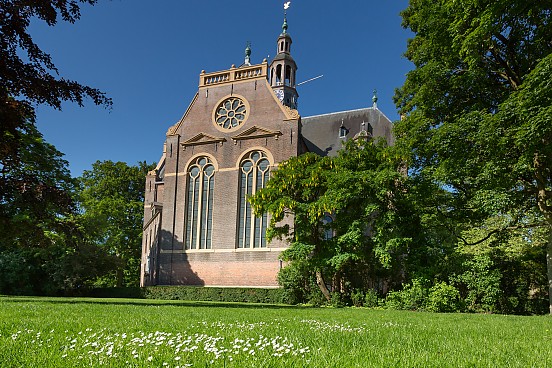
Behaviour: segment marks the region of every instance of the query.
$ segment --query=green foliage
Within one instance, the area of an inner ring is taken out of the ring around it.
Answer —
[[[424,307],[425,310],[432,312],[458,312],[462,310],[459,291],[455,287],[444,282],[439,282],[431,287],[426,301]]]
[[[13,251],[5,251],[0,254],[0,273],[2,276],[0,279],[0,290],[3,294],[20,295],[32,295],[34,292],[33,285],[36,285],[37,277],[31,271],[37,270],[37,267],[31,263],[33,254],[29,254],[29,250],[21,249]]]
[[[51,243],[48,238],[48,232],[62,232],[62,218],[71,214],[75,210],[71,195],[76,182],[71,178],[67,162],[62,158],[62,154],[51,145],[44,141],[42,135],[35,127],[33,110],[26,104],[10,99],[4,104],[0,103],[0,121],[12,122],[16,125],[11,132],[5,132],[1,140],[0,159],[0,234],[0,249],[10,249],[16,247],[48,247]]]
[[[72,23],[80,18],[80,3],[96,4],[94,0],[26,1],[7,0],[0,2],[0,214],[0,292],[23,294],[45,294],[64,293],[71,289],[83,287],[92,279],[103,273],[103,266],[109,264],[84,238],[80,224],[74,218],[76,210],[73,196],[76,184],[70,173],[62,154],[52,145],[44,141],[35,124],[35,104],[46,104],[60,110],[63,101],[72,101],[82,105],[85,98],[90,97],[94,103],[110,107],[111,101],[102,92],[61,77],[48,54],[42,51],[32,38],[28,31],[31,21],[43,21],[51,27],[61,19]]]
[[[85,97],[91,97],[96,104],[110,105],[111,101],[100,91],[60,77],[49,55],[41,50],[28,32],[31,19],[41,20],[53,27],[61,17],[64,21],[74,22],[80,18],[79,1],[34,1],[24,2],[10,0],[0,3],[0,61],[0,129],[0,231],[3,235],[0,241],[0,249],[14,246],[45,247],[50,244],[43,233],[50,231],[59,232],[58,219],[74,211],[71,195],[74,185],[62,154],[45,141],[35,125],[35,116],[33,104],[45,103],[60,110],[62,101],[74,101],[81,105]],[[81,0],[82,3],[95,4],[96,0]]]
[[[406,183],[407,177],[400,173],[401,163],[383,141],[350,141],[337,157],[321,157],[310,153],[289,159],[281,163],[266,186],[250,199],[257,213],[268,212],[272,215],[268,237],[284,237],[290,241],[290,247],[282,253],[282,259],[296,269],[283,271],[286,275],[280,279],[281,284],[288,290],[295,300],[307,301],[305,293],[299,291],[308,284],[307,280],[315,280],[327,301],[331,304],[331,294],[339,293],[341,302],[350,302],[350,291],[356,288],[364,289],[368,283],[376,283],[385,278],[389,282],[398,282],[401,266],[405,264],[409,248],[414,253],[419,244],[413,235],[418,225],[416,213],[407,198]],[[287,215],[293,215],[294,227],[290,228],[284,220]]]
[[[428,281],[423,279],[414,279],[412,282],[403,286],[402,290],[398,291],[389,291],[385,300],[385,307],[387,308],[401,310],[423,310],[429,293]]]
[[[83,290],[92,286],[92,281],[107,271],[110,266],[110,260],[95,247],[87,244],[83,244],[73,247],[69,247],[64,244],[50,246],[46,248],[19,248],[7,250],[0,252],[0,293],[14,295],[69,295],[78,294]]]
[[[373,308],[380,306],[380,299],[377,292],[373,289],[368,289],[365,291],[359,289],[355,289],[350,295],[351,302],[352,306],[358,307],[362,307]]]
[[[364,297],[364,293],[360,290],[357,289],[352,292],[351,293],[351,302],[353,306],[357,307],[361,307],[363,306],[365,302]]]
[[[81,188],[79,194],[79,204],[83,211],[82,218],[89,240],[107,254],[116,260],[111,274],[98,280],[97,286],[138,286],[142,235],[144,188],[145,177],[148,171],[153,169],[154,165],[149,165],[142,161],[136,166],[130,166],[122,162],[98,161],[92,165],[92,170],[85,171],[80,179]]]
[[[193,287],[191,286],[152,286],[143,288],[143,294],[146,299],[181,300],[196,301],[238,302],[249,303],[260,303],[277,304],[282,303],[284,295],[282,289],[240,288]]]
[[[397,148],[403,154],[414,176],[439,186],[447,192],[435,201],[436,213],[450,234],[466,245],[477,245],[491,238],[497,244],[503,244],[512,232],[522,229],[532,231],[545,227],[549,244],[542,245],[552,255],[552,174],[552,137],[549,123],[552,119],[550,81],[552,70],[552,45],[549,41],[552,36],[552,0],[532,2],[506,0],[494,1],[434,1],[416,0],[402,13],[404,26],[416,33],[408,45],[406,57],[414,63],[415,69],[408,73],[405,83],[396,93],[396,102],[405,118],[396,124]],[[472,260],[465,274],[464,286],[471,285],[470,308],[486,310],[516,310],[528,297],[505,290],[499,279],[503,276],[501,263],[485,263],[482,259]],[[485,285],[479,285],[469,273],[480,274],[486,266],[496,270],[484,275]],[[465,238],[465,231],[477,229],[480,237]],[[552,280],[552,263],[548,257],[548,280]],[[552,288],[549,294],[552,309]]]
[[[402,290],[389,292],[384,302],[385,308],[400,310],[412,310],[436,312],[458,312],[463,310],[459,292],[455,287],[444,282],[438,282],[430,287],[429,281],[422,279],[413,279],[412,283],[404,285]]]
[[[345,306],[346,304],[344,298],[344,296],[339,292],[335,292],[331,294],[331,299],[329,305],[336,308],[341,308]]]
[[[405,284],[403,288],[389,292],[385,301],[385,307],[396,309],[411,309],[444,312],[455,312],[459,311],[485,313],[538,314],[546,313],[547,308],[545,250],[543,246],[546,242],[546,229],[520,229],[500,235],[495,234],[477,245],[458,245],[454,253],[443,259],[442,269],[448,268],[447,272],[436,273],[428,272],[424,275],[435,278],[432,283],[414,279],[412,284]],[[462,233],[462,238],[469,243],[473,239],[479,239],[486,234],[488,227],[492,227],[502,220],[497,218],[487,220],[480,228],[472,228]]]
[[[379,306],[380,304],[380,300],[378,295],[376,291],[372,289],[368,289],[365,293],[364,298],[364,306],[369,308],[373,308]]]
[[[0,234],[0,292],[12,294],[48,294],[65,293],[72,289],[82,287],[88,283],[90,279],[102,274],[110,262],[99,254],[85,241],[81,225],[75,217],[76,206],[73,199],[76,183],[70,173],[62,154],[44,140],[34,123],[33,110],[25,103],[21,103],[9,98],[8,104],[0,104],[0,120],[6,122],[8,127],[14,122],[13,130],[4,133],[0,151]]]
[[[466,271],[456,277],[454,281],[456,281],[461,289],[465,290],[464,299],[466,303],[466,307],[468,311],[483,312],[491,312],[496,311],[500,299],[502,295],[501,284],[501,274],[499,270],[493,267],[495,265],[488,255],[477,255],[467,260],[463,264]]]
[[[325,300],[316,283],[315,277],[313,275],[308,263],[305,257],[305,261],[301,262],[299,260],[288,264],[279,271],[278,276],[278,282],[282,289],[283,297],[282,301],[288,304],[292,304],[307,303],[313,305],[320,305],[324,304]]]

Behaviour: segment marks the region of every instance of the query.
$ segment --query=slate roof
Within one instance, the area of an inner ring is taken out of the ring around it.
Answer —
[[[288,54],[281,52],[282,53],[278,53],[273,59],[271,63],[275,62],[273,61],[284,60],[289,60],[296,64],[293,58],[290,54]]]
[[[374,138],[380,137],[384,137],[390,145],[394,144],[394,138],[392,134],[393,123],[376,107],[371,107],[361,109],[338,112],[301,118],[302,128],[301,132],[304,143],[309,151],[325,156],[335,156],[341,147],[344,140],[351,139],[361,131],[361,124],[365,122],[366,131],[371,132]],[[348,133],[342,139],[340,136],[340,129],[342,122]]]

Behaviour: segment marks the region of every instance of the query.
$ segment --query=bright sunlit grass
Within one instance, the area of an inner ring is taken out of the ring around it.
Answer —
[[[0,297],[0,367],[88,367],[92,366],[127,367],[548,367],[552,366],[552,318],[545,316],[531,317],[488,315],[442,314],[356,309],[307,308],[258,305],[113,299],[28,298]]]

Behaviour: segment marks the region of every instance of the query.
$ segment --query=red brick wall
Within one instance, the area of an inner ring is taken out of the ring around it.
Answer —
[[[271,287],[278,286],[276,276],[281,264],[277,258],[278,252],[272,252],[252,251],[250,252],[222,253],[183,253],[173,254],[173,263],[171,284],[221,286],[260,286]]]
[[[159,284],[179,284],[221,286],[277,286],[276,276],[281,264],[278,259],[279,250],[287,246],[286,242],[276,240],[262,250],[236,250],[236,240],[238,209],[239,162],[246,153],[256,149],[265,151],[273,165],[298,154],[298,120],[290,120],[264,78],[236,83],[201,88],[196,99],[175,135],[167,137],[167,147],[163,196],[163,212],[161,230],[161,254],[159,258]],[[187,167],[192,160],[201,155],[207,155],[216,166],[213,208],[212,248],[208,251],[184,251],[186,204]],[[248,101],[250,109],[248,118],[239,128],[229,131],[221,131],[212,122],[212,113],[220,101],[231,94],[240,96]],[[283,133],[278,138],[272,137],[234,141],[230,138],[248,129],[255,126]],[[225,138],[226,142],[184,147],[179,144],[188,140],[200,133]]]

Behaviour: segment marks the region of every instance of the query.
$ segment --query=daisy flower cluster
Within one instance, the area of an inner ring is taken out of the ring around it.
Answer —
[[[362,333],[366,332],[367,328],[364,323],[359,327],[352,327],[347,324],[342,324],[334,323],[334,324],[323,321],[311,320],[304,319],[299,322],[306,324],[308,324],[311,330],[321,331],[338,332],[347,332]]]
[[[311,352],[310,348],[283,336],[265,336],[261,334],[249,333],[245,337],[242,332],[249,332],[259,328],[269,326],[270,322],[249,323],[239,322],[226,324],[221,322],[199,322],[188,327],[186,332],[146,331],[130,332],[114,332],[107,329],[95,330],[88,328],[75,334],[69,334],[67,330],[62,334],[53,330],[48,333],[25,330],[14,332],[10,337],[13,342],[21,342],[30,350],[38,348],[59,350],[61,360],[69,362],[81,362],[77,365],[95,366],[119,364],[133,367],[142,366],[171,367],[178,368],[209,365],[218,366],[259,366],[269,360],[273,361],[282,359],[292,362],[303,362]],[[58,340],[50,344],[53,339]],[[214,334],[208,331],[216,331]]]

